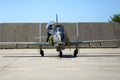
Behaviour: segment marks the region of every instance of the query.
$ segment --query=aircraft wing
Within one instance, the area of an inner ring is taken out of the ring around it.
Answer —
[[[96,43],[109,42],[118,42],[120,40],[114,39],[112,40],[93,40],[81,41],[72,41],[71,40],[70,45],[73,45],[85,43]]]
[[[28,45],[26,44],[31,45],[49,45],[49,43],[47,42],[0,42],[0,45],[21,45],[23,44]]]

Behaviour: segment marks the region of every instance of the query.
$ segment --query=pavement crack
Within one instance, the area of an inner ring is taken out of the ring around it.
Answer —
[[[12,64],[20,58],[21,57],[18,57],[16,58],[12,61],[6,65],[1,68],[0,71],[1,72],[2,71]]]

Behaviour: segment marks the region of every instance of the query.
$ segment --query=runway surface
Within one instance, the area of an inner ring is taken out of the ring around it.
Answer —
[[[63,51],[64,55],[63,58],[59,58],[58,55],[58,54],[55,49],[45,49],[45,57],[41,57],[39,54],[39,50],[37,49],[4,49],[0,50],[0,80],[68,80],[66,79],[73,80],[120,80],[120,49],[118,48],[104,48],[100,49],[96,48],[98,49],[80,49],[80,52],[76,58],[73,57],[73,48],[70,52],[69,48]]]

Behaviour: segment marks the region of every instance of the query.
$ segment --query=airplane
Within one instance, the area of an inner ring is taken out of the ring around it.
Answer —
[[[57,52],[59,52],[59,57],[62,58],[63,56],[63,54],[62,49],[63,51],[66,47],[67,45],[70,49],[70,46],[75,45],[76,47],[73,54],[74,57],[77,57],[78,52],[79,44],[85,43],[89,43],[91,46],[91,43],[100,43],[101,46],[102,44],[102,42],[110,42],[119,41],[115,39],[111,40],[96,40],[82,41],[76,40],[78,41],[70,41],[69,36],[68,36],[66,31],[63,25],[58,23],[58,17],[56,13],[56,23],[51,27],[55,27],[54,28],[53,30],[54,34],[52,34],[49,38],[48,42],[0,42],[0,45],[8,45],[9,43],[9,45],[13,44],[17,45],[22,44],[20,45],[24,44],[35,45],[39,45],[40,47],[40,54],[43,58],[44,56],[44,51],[42,47],[44,45],[54,46],[55,47]],[[78,38],[80,37],[78,36],[77,36]]]

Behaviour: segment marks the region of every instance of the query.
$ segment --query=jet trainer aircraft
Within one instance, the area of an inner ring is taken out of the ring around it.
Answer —
[[[117,40],[97,40],[83,41],[73,41],[75,42],[69,41],[69,38],[67,34],[65,28],[64,30],[64,26],[58,23],[58,18],[56,14],[56,23],[51,27],[55,27],[54,28],[53,30],[54,34],[52,34],[49,38],[48,42],[0,42],[0,45],[6,45],[10,44],[8,45],[12,44],[16,44],[14,45],[22,44],[20,45],[24,44],[35,45],[40,45],[40,55],[43,56],[44,56],[44,52],[42,48],[43,45],[46,45],[55,46],[57,51],[59,52],[59,57],[62,57],[63,55],[62,50],[64,50],[67,45],[68,47],[72,45],[75,45],[76,47],[73,54],[74,54],[74,57],[76,57],[78,53],[78,50],[79,44],[86,43],[100,43],[101,46],[102,42],[106,42],[119,41]]]

